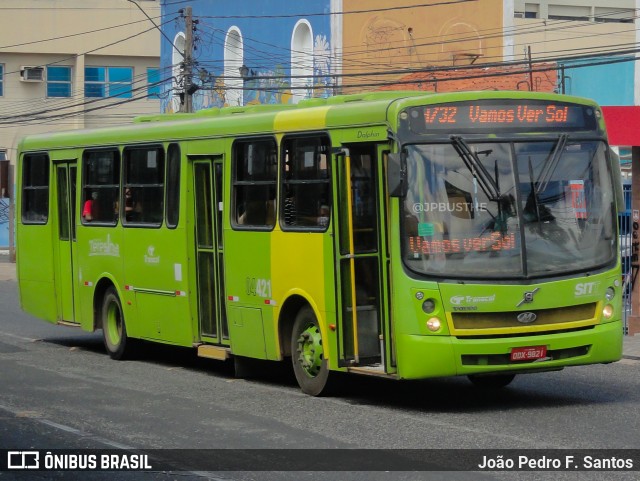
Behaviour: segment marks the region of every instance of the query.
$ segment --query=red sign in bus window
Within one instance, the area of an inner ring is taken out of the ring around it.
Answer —
[[[573,209],[575,213],[575,219],[587,219],[586,199],[585,197],[584,180],[571,180],[569,184],[571,203]]]

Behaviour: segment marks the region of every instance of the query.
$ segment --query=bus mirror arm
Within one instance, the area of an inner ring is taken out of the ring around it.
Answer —
[[[387,172],[387,189],[390,197],[405,197],[407,189],[406,168],[406,156],[402,153],[388,153]]]

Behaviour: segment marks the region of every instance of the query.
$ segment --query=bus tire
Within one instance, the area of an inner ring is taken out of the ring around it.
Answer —
[[[293,327],[291,341],[291,349],[293,369],[297,382],[304,393],[314,396],[328,393],[329,369],[324,354],[323,342],[317,319],[313,311],[309,306],[304,306],[297,314]]]
[[[132,342],[127,335],[124,316],[120,299],[114,287],[109,287],[106,291],[103,300],[101,312],[101,316],[104,344],[108,354],[112,359],[119,360],[125,359],[131,355],[132,346]]]
[[[493,389],[497,389],[505,387],[511,383],[515,377],[515,374],[498,374],[494,375],[472,375],[468,376],[469,380],[476,386],[482,388]]]

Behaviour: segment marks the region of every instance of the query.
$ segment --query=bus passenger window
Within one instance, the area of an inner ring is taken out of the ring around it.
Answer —
[[[82,223],[115,225],[117,221],[117,213],[113,210],[117,202],[119,193],[120,171],[120,163],[119,152],[115,150],[103,150],[99,151],[85,151],[83,159],[83,174]]]
[[[158,226],[162,224],[164,213],[164,151],[162,147],[156,147],[126,148],[124,152],[124,198],[123,202],[124,210],[123,224]]]
[[[178,144],[170,144],[167,151],[166,180],[166,223],[167,227],[172,228],[177,227],[179,219],[180,191],[180,149]]]
[[[281,190],[284,194],[281,201],[281,224],[284,230],[306,230],[325,231],[329,227],[331,208],[331,197],[329,163],[329,152],[330,148],[329,139],[325,136],[304,136],[294,137],[290,136],[284,139],[282,144],[283,168],[282,177],[283,185]]]
[[[275,209],[277,166],[277,147],[275,141],[270,139],[253,139],[249,141],[237,141],[233,147],[233,169],[234,173],[233,190],[234,213],[232,220],[235,226],[269,228],[275,226]]]
[[[25,155],[23,162],[23,181],[22,216],[22,222],[26,224],[42,224],[46,223],[48,219],[49,197],[49,157],[45,154],[37,154],[35,155]]]

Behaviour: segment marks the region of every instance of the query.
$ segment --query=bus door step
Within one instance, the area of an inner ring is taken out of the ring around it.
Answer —
[[[230,349],[227,347],[223,347],[204,344],[197,346],[197,355],[200,357],[212,359],[219,360],[223,361],[229,358],[230,354]]]
[[[386,373],[383,364],[376,364],[374,365],[362,366],[358,366],[348,367],[348,372],[365,375],[381,377],[389,378],[390,377],[395,377],[395,374],[390,374]]]

